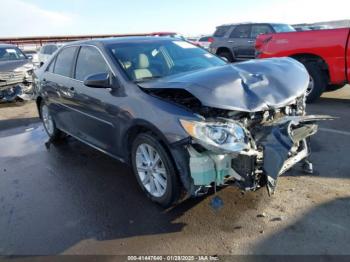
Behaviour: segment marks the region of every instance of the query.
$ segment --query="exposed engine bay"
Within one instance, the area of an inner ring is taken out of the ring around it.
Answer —
[[[317,126],[314,121],[332,119],[327,116],[305,116],[305,100],[304,95],[288,106],[261,112],[240,112],[217,109],[206,107],[200,107],[200,102],[192,97],[183,98],[184,93],[180,92],[179,94],[165,97],[176,103],[186,106],[201,116],[206,122],[215,127],[230,126],[230,123],[237,125],[242,129],[241,140],[238,136],[235,145],[225,149],[217,147],[194,137],[190,144],[186,146],[190,156],[189,164],[193,181],[195,186],[223,185],[232,179],[242,190],[256,190],[266,185],[270,193],[274,192],[278,176],[286,172],[300,161],[304,161],[308,172],[312,172],[311,164],[307,159],[310,153],[308,139],[317,132]],[[217,135],[219,145],[226,138],[221,135]]]
[[[317,132],[315,121],[333,119],[329,116],[320,116],[306,115],[305,92],[309,82],[309,76],[305,69],[296,61],[289,59],[269,59],[269,60],[240,63],[236,65],[228,65],[226,70],[201,72],[189,76],[167,79],[166,88],[161,80],[140,86],[149,94],[180,106],[192,112],[198,117],[198,121],[179,119],[181,125],[192,138],[181,145],[186,148],[188,161],[182,169],[182,173],[188,165],[191,182],[185,181],[186,177],[182,176],[183,182],[192,195],[204,194],[208,187],[224,185],[232,181],[243,190],[256,190],[267,185],[268,193],[274,193],[278,176],[284,173],[301,161],[305,171],[312,172],[312,165],[308,160],[310,149],[309,138]],[[180,166],[187,158],[183,158],[177,162]]]

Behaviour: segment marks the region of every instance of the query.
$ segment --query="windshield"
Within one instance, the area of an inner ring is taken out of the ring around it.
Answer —
[[[287,24],[272,24],[272,26],[274,29],[276,33],[287,32],[292,32],[296,31],[293,27]]]
[[[143,41],[123,43],[114,44],[107,46],[131,80],[137,81],[142,81],[169,76],[186,72],[218,66],[226,64],[226,62],[204,50],[184,41],[179,40],[159,41]]]
[[[6,61],[17,60],[21,60],[26,59],[25,55],[17,48],[12,47],[9,47],[5,48],[0,48],[0,61]]]

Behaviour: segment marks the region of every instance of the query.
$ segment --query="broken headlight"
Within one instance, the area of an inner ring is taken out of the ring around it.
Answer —
[[[200,144],[208,149],[212,150],[218,149],[223,150],[227,152],[239,152],[248,147],[246,136],[244,129],[240,124],[235,122],[223,123],[200,122],[196,121],[180,120],[182,126],[190,136],[194,138]]]

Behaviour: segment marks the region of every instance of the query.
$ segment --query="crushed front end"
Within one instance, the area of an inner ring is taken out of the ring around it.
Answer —
[[[28,100],[32,99],[33,89],[32,82],[32,78],[33,68],[24,68],[19,70],[4,72],[0,72],[0,102],[11,102],[17,99]]]
[[[201,122],[181,120],[181,124],[192,138],[185,146],[189,159],[188,163],[190,176],[193,183],[191,195],[197,195],[207,191],[207,187],[224,185],[232,181],[244,191],[256,190],[267,185],[269,193],[274,193],[278,176],[284,173],[298,163],[302,161],[306,161],[310,153],[308,138],[317,132],[316,121],[331,118],[327,116],[305,116],[305,104],[304,95],[288,105],[260,112],[248,112],[220,111],[219,115],[205,117]]]

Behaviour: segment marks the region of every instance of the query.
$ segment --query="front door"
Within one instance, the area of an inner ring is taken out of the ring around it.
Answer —
[[[251,39],[251,25],[249,24],[244,24],[240,25],[237,25],[233,30],[230,35],[228,42],[231,44],[233,53],[235,59],[244,59],[251,58],[250,55],[252,47],[254,40]]]
[[[254,58],[255,56],[255,44],[257,36],[263,34],[267,34],[272,33],[274,32],[272,28],[269,24],[253,24],[251,28],[251,31],[249,45],[250,43],[249,52],[249,57]]]
[[[111,90],[108,88],[96,88],[85,86],[83,81],[90,75],[101,73],[107,73],[112,74],[105,60],[98,49],[93,46],[81,46],[77,59],[74,76],[74,82],[72,86],[72,91],[74,94],[75,108],[76,112],[74,115],[74,123],[78,131],[77,136],[87,142],[105,151],[114,154],[113,150],[115,141],[115,117],[113,117],[113,110],[114,106],[110,105],[108,101],[111,101]]]

